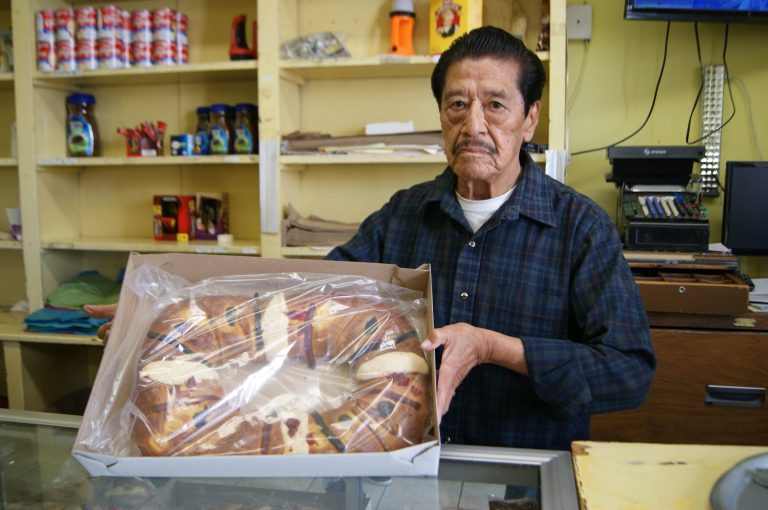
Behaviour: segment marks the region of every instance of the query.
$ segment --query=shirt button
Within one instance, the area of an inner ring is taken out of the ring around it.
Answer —
[[[461,292],[460,296],[461,300],[465,301],[469,298],[469,294],[465,291],[463,292]]]
[[[476,243],[473,239],[472,241],[469,241],[468,245],[470,246],[468,247],[474,248],[476,245]]]

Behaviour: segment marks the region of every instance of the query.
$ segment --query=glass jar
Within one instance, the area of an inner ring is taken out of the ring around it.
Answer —
[[[197,117],[197,124],[194,137],[194,142],[193,153],[196,155],[210,155],[209,136],[210,127],[209,122],[211,108],[207,107],[198,107],[196,111]]]
[[[258,152],[258,128],[257,109],[256,105],[249,103],[241,103],[236,105],[235,110],[235,121],[234,130],[235,134],[234,147],[235,153],[240,154],[253,154]]]
[[[70,94],[66,99],[67,113],[66,140],[67,156],[72,157],[91,157],[100,155],[100,146],[98,129],[94,113],[95,99],[92,94]]]
[[[223,104],[215,104],[211,106],[210,115],[210,133],[209,152],[213,155],[220,155],[232,153],[233,140],[231,124],[229,114],[230,106]]]

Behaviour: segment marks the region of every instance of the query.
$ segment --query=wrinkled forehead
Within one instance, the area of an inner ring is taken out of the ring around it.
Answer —
[[[467,57],[451,64],[446,71],[441,100],[452,94],[463,92],[469,87],[478,91],[488,89],[497,90],[507,90],[509,94],[516,95],[520,94],[520,65],[516,60],[491,57],[485,57],[477,58]]]

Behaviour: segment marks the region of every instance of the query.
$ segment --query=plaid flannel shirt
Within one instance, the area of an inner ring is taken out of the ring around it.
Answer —
[[[432,267],[435,327],[464,322],[522,339],[529,373],[528,377],[489,363],[473,368],[458,388],[441,425],[441,436],[447,443],[569,450],[571,440],[588,439],[590,414],[639,406],[644,401],[656,366],[647,320],[636,286],[624,258],[619,235],[605,212],[591,200],[546,175],[524,152],[521,156],[522,173],[516,188],[506,203],[474,234],[470,228],[455,195],[457,178],[450,168],[430,182],[397,192],[388,203],[365,220],[352,240],[329,253],[328,259],[388,263],[411,268],[427,263]]]

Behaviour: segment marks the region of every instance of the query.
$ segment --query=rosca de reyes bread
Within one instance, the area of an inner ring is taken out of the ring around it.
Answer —
[[[221,295],[186,296],[160,309],[151,324],[139,352],[132,402],[131,440],[143,456],[343,453],[389,451],[423,442],[430,429],[431,376],[429,366],[420,345],[424,335],[423,312],[412,303],[369,293],[356,294],[354,287],[296,286],[277,291],[257,292],[247,296]]]

